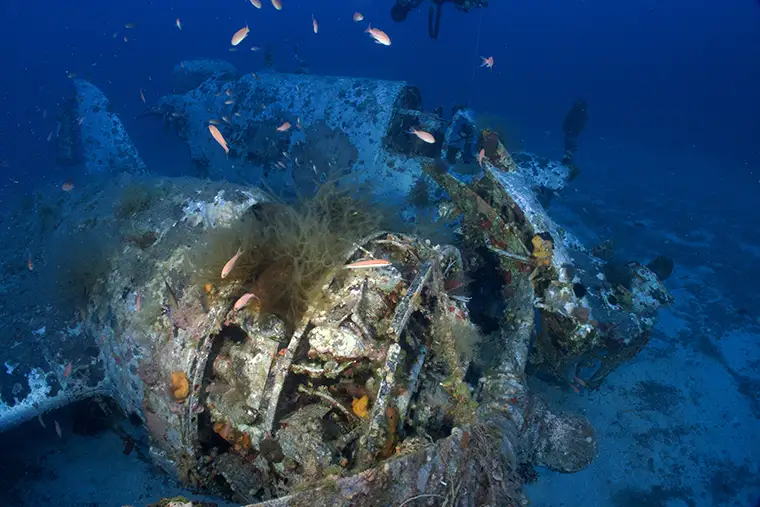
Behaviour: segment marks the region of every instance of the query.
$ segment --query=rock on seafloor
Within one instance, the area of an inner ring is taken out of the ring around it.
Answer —
[[[85,173],[92,174],[145,173],[147,169],[118,116],[111,111],[109,99],[94,85],[88,81],[81,79],[74,79],[76,94],[77,121],[80,127],[80,140],[84,157]]]

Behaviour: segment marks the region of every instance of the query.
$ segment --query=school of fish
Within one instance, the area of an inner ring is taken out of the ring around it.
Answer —
[[[374,27],[369,23],[365,31],[375,43],[384,46],[392,46],[391,38],[385,31]],[[226,140],[221,132],[216,126],[219,122],[215,120],[210,120],[209,130],[212,137],[224,150],[229,155],[229,147]],[[247,24],[232,35],[230,51],[237,51],[237,47],[250,35],[250,28]],[[435,136],[424,130],[412,128],[409,132],[425,143],[432,144],[436,143]],[[481,67],[493,68],[495,58],[491,57],[481,57]],[[352,21],[356,23],[365,20],[364,14],[357,11],[352,14]],[[311,17],[312,25],[313,34],[319,34],[319,25],[314,13]],[[283,9],[282,0],[271,0],[272,5],[278,12]],[[250,0],[251,5],[257,9],[263,9],[262,0]],[[291,124],[286,121],[276,131],[285,132],[290,129]],[[138,28],[136,23],[129,22],[124,25],[127,30]],[[175,23],[178,30],[184,30],[180,18],[176,18]],[[144,91],[141,87],[139,94],[143,103],[147,103]],[[70,191],[74,186],[67,183],[62,187],[66,191]],[[225,101],[225,105],[234,105],[235,101],[232,99]],[[259,51],[261,47],[251,46],[250,51]],[[222,120],[229,123],[228,116],[221,116]],[[126,42],[130,39],[124,34],[124,41]],[[69,77],[75,77],[75,73],[69,73]],[[114,32],[113,37],[117,38],[118,32]],[[479,162],[482,162],[482,157],[478,157]],[[300,127],[300,116],[298,122]]]

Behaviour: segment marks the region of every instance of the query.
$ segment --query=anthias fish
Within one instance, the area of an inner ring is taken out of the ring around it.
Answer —
[[[212,124],[208,128],[212,136],[217,142],[224,150],[228,155],[229,149],[227,143],[223,136],[219,130],[216,126]]]
[[[237,253],[226,263],[222,270],[221,275],[222,279],[226,278],[230,273],[234,267],[242,253],[243,253],[242,249],[238,249]]]
[[[412,127],[408,132],[416,136],[421,140],[429,144],[433,144],[436,142],[435,137],[431,134],[425,131],[419,130]]]
[[[244,27],[237,31],[232,37],[231,42],[232,46],[236,46],[240,44],[248,35],[250,31],[247,25]]]
[[[378,44],[389,46],[391,45],[391,41],[389,36],[383,31],[379,29],[371,27],[370,23],[365,31],[365,32],[370,34],[370,35],[375,41]]]

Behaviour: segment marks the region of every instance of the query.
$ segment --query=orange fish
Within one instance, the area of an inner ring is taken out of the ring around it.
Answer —
[[[389,36],[383,31],[379,29],[373,28],[372,29],[371,24],[369,24],[367,30],[366,28],[365,33],[369,33],[370,35],[375,41],[378,44],[389,46],[391,45],[391,41]]]
[[[359,13],[360,12],[356,12],[353,14],[353,18],[352,18],[354,22],[359,22],[363,20],[364,18],[363,14]]]
[[[33,271],[34,267],[33,258],[32,260],[31,254],[28,258],[27,264],[29,271]]]
[[[314,35],[318,33],[318,24],[313,14],[312,17],[312,21]]]
[[[70,181],[66,181],[61,187],[62,190],[66,192],[70,192],[74,188],[74,184]]]
[[[135,299],[136,311],[139,312],[142,310],[143,302],[143,296],[142,298],[141,290],[138,289]]]
[[[483,149],[482,148],[478,154],[477,159],[477,160],[480,167],[484,166],[483,165],[483,161],[485,157],[485,150]]]
[[[244,252],[239,248],[237,252],[225,265],[221,273],[221,278],[223,279],[227,277],[234,267],[240,256]]]
[[[384,259],[366,259],[349,264],[343,267],[346,269],[361,269],[370,268],[383,267],[393,264],[389,261]]]
[[[219,130],[215,125],[209,125],[209,130],[212,136],[217,142],[224,150],[227,155],[230,152],[226,141]]]
[[[144,94],[143,89],[140,89],[140,96],[143,103],[146,103],[146,100]]]
[[[274,8],[279,11],[280,10],[282,10],[282,4],[281,0],[271,0],[271,2]]]
[[[70,375],[72,370],[72,366],[71,363],[68,363],[65,368],[63,372],[63,376],[64,378],[69,376]]]
[[[232,46],[236,46],[242,42],[248,35],[250,31],[247,25],[243,28],[242,28],[235,33],[232,38],[231,41]]]
[[[262,6],[261,0],[251,0],[251,4],[256,8],[261,10]]]
[[[491,56],[487,58],[481,56],[482,63],[479,67],[484,67],[492,68],[494,64],[494,60],[493,56]]]
[[[279,132],[285,132],[291,128],[291,124],[287,121],[280,126],[276,129]]]
[[[436,141],[433,135],[425,131],[414,129],[416,128],[411,128],[408,133],[416,135],[419,139],[429,144],[434,144]]]
[[[234,305],[234,311],[238,311],[248,305],[253,298],[259,299],[255,294],[251,293],[246,293],[237,300]]]

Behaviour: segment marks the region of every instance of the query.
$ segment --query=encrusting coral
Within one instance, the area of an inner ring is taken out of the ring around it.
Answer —
[[[188,397],[189,393],[189,382],[187,377],[184,372],[178,371],[174,371],[171,375],[171,391],[173,396],[176,401],[181,401]]]

